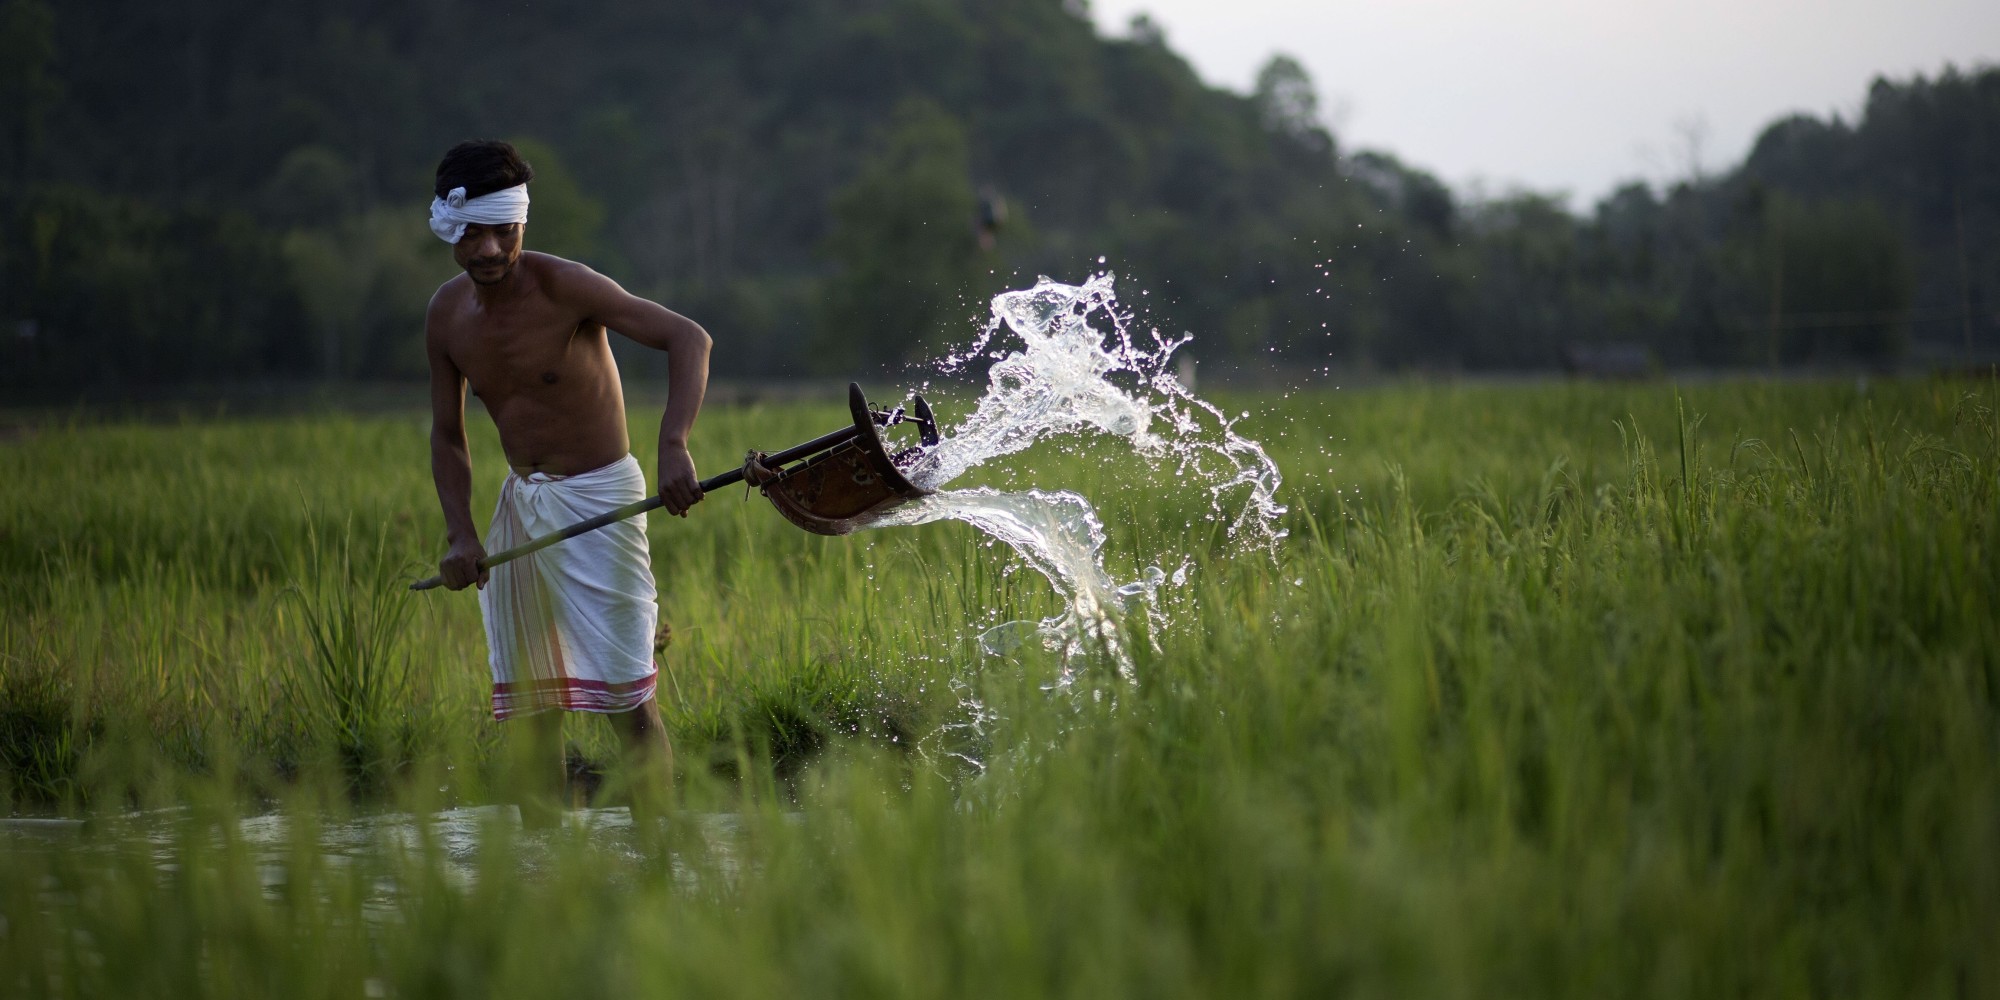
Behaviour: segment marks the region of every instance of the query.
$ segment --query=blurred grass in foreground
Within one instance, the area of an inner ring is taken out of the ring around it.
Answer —
[[[0,486],[0,782],[17,807],[93,817],[84,832],[12,841],[0,855],[0,988],[12,995],[921,996],[1996,995],[2000,930],[2000,424],[1993,382],[1873,385],[1414,387],[1227,400],[1285,470],[1290,536],[1276,560],[1230,550],[1194,492],[1101,447],[1048,446],[987,477],[994,486],[1079,489],[1106,517],[1114,576],[1185,553],[1195,567],[1130,687],[1095,669],[1073,691],[1043,691],[1055,664],[982,658],[971,637],[993,622],[1054,612],[1046,586],[960,525],[814,539],[732,492],[650,528],[665,614],[676,630],[660,692],[684,762],[683,805],[739,817],[727,839],[686,818],[613,851],[579,834],[536,835],[539,864],[522,874],[511,829],[495,828],[470,863],[428,835],[336,862],[314,830],[358,810],[428,811],[505,794],[505,730],[486,720],[483,645],[469,594],[390,599],[440,548],[421,418],[43,430],[2,447],[20,474]],[[704,472],[841,425],[836,409],[713,410],[696,432]],[[236,818],[276,809],[291,820],[279,857],[245,842]],[[484,521],[501,464],[491,436],[475,441],[476,517]],[[580,718],[567,726],[582,758],[612,759],[608,728]],[[970,726],[967,692],[995,717]]]

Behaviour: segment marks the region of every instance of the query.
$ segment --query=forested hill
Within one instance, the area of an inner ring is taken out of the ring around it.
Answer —
[[[718,336],[717,371],[737,375],[859,374],[966,337],[992,292],[1045,274],[1076,281],[1105,263],[1161,325],[1194,332],[1204,361],[1296,367],[1547,368],[1576,345],[1639,344],[1664,364],[1892,363],[1915,352],[1994,351],[2000,330],[2000,70],[1874,83],[1860,121],[1780,120],[1741,166],[1659,191],[1633,185],[1579,217],[1560,200],[1526,193],[1473,203],[1389,155],[1345,150],[1317,119],[1312,84],[1295,61],[1274,57],[1249,96],[1206,88],[1160,34],[1140,22],[1127,38],[1100,37],[1074,0],[831,0],[476,4],[458,0],[270,3],[0,0],[0,386],[48,397],[136,384],[276,376],[403,377],[422,373],[421,309],[452,261],[423,224],[434,165],[449,144],[476,135],[517,141],[537,168],[529,246],[578,258],[702,321]]]

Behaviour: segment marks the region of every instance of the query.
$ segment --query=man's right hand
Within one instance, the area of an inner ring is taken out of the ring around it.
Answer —
[[[457,591],[475,583],[482,588],[489,580],[489,570],[480,564],[487,554],[484,548],[476,539],[454,543],[438,565],[445,589]]]
[[[688,509],[702,500],[703,495],[692,460],[685,445],[664,440],[660,445],[657,476],[660,495],[668,512],[676,516],[686,517]]]

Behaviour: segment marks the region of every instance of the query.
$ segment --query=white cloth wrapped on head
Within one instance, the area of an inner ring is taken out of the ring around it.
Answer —
[[[492,708],[496,720],[553,708],[612,713],[634,709],[654,694],[657,672],[653,658],[658,612],[643,515],[634,516],[493,568],[480,596],[493,678]],[[629,455],[600,469],[571,476],[509,474],[502,487],[486,543],[497,552],[645,497],[645,478],[637,460]]]
[[[465,187],[454,187],[443,198],[434,198],[431,207],[430,227],[434,234],[447,243],[455,244],[462,238],[467,224],[498,225],[526,223],[530,201],[526,184],[499,190],[476,198],[467,198]]]

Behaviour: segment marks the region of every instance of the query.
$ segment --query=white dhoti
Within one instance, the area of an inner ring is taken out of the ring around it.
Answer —
[[[496,720],[556,708],[597,712],[621,712],[637,707],[654,694],[657,674],[653,656],[658,609],[642,513],[493,568],[480,596],[494,683],[491,703]],[[644,476],[637,460],[629,456],[602,468],[572,476],[510,474],[502,486],[486,544],[495,553],[646,496]]]

